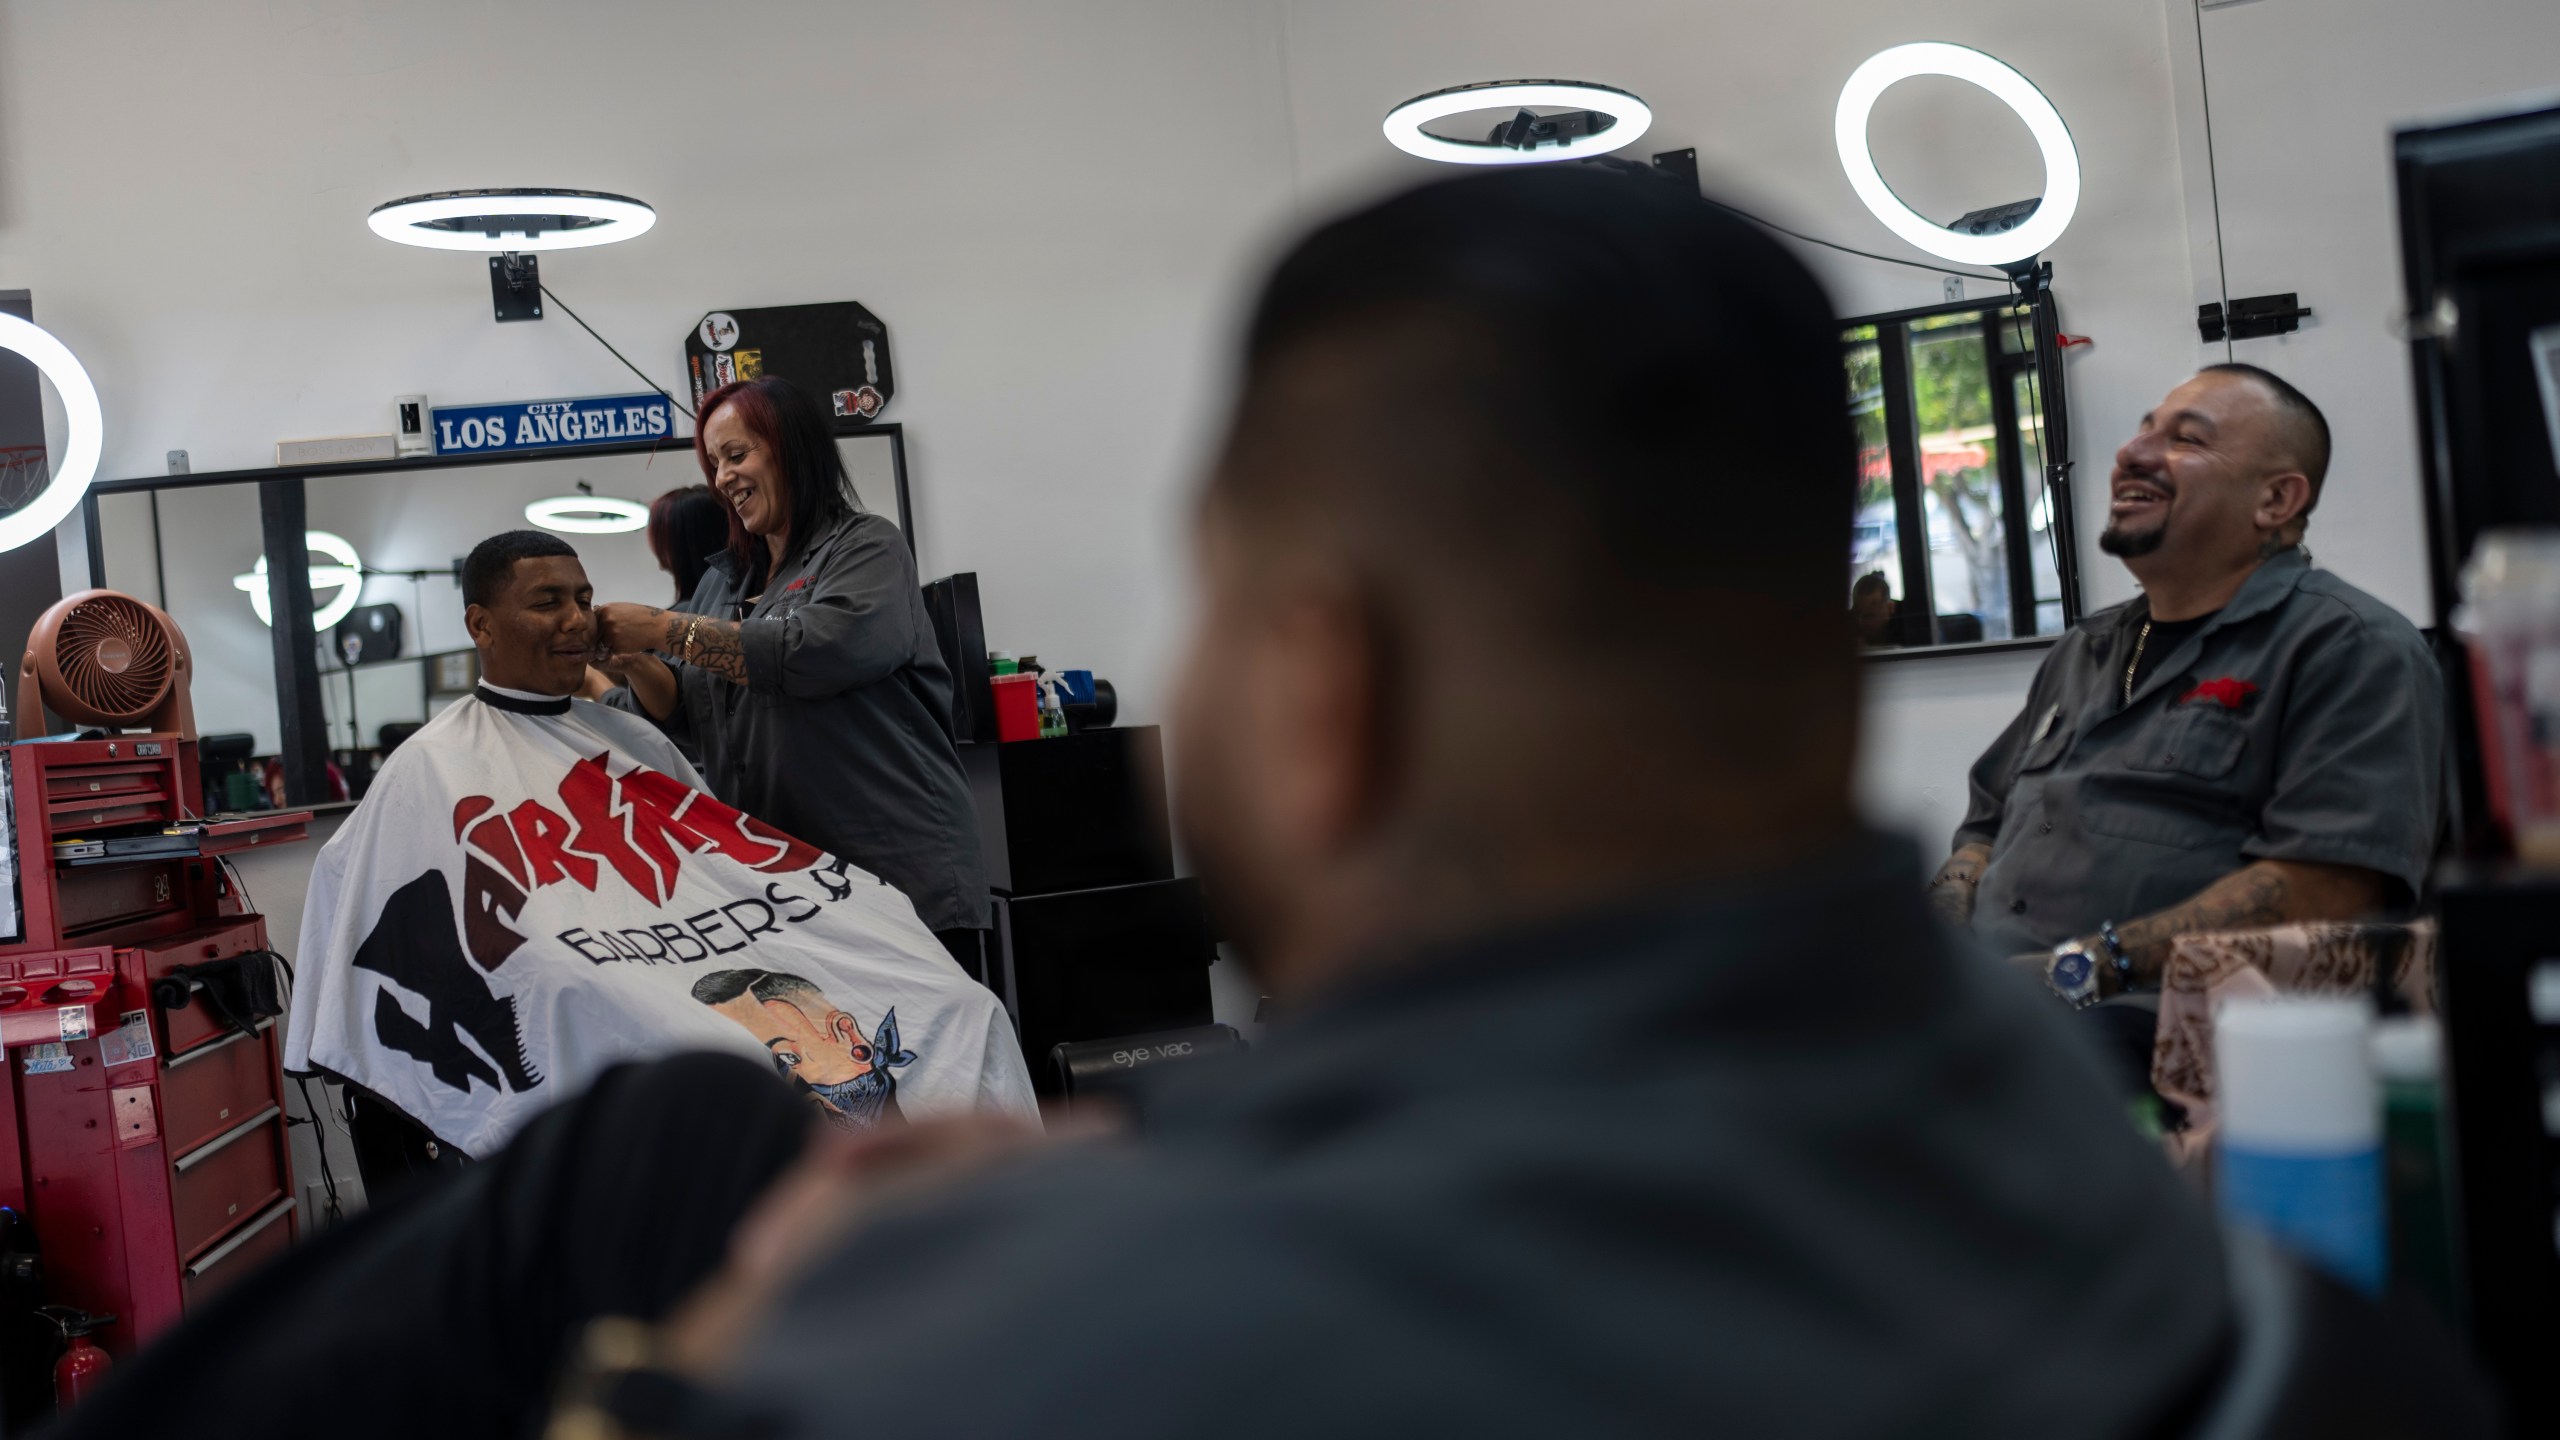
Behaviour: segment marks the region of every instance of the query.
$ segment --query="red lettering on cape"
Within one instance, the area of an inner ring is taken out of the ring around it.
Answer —
[[[595,890],[598,873],[596,860],[572,853],[566,847],[573,831],[569,821],[530,798],[515,808],[508,817],[528,863],[532,887],[538,888],[566,879],[590,891]]]
[[[454,831],[457,841],[461,838],[466,828],[474,818],[494,808],[496,802],[488,796],[466,796],[457,803],[453,817]]]
[[[661,905],[671,893],[676,862],[671,854],[663,873],[633,845],[625,820],[627,808],[617,811],[617,787],[604,766],[604,756],[598,755],[574,764],[558,789],[561,798],[577,828],[568,845],[606,861],[642,898]]]
[[[515,840],[506,817],[493,815],[479,823],[469,832],[468,840],[490,860],[502,868],[518,887],[528,887],[531,883],[525,860]]]

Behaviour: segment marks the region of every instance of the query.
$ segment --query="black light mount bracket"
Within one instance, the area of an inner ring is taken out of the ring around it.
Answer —
[[[2036,297],[2050,288],[2053,275],[2052,263],[2034,255],[2022,260],[2001,263],[1996,267],[2006,274],[2016,287],[2021,300],[2032,303]]]
[[[523,252],[506,252],[489,256],[494,318],[498,323],[542,319],[542,294],[537,255]]]
[[[1532,150],[1601,134],[1616,124],[1616,117],[1601,112],[1588,110],[1566,112],[1543,117],[1523,107],[1512,117],[1493,126],[1486,137],[1489,145],[1516,150]]]
[[[2206,343],[2268,337],[2297,331],[2301,320],[2312,316],[2313,310],[2299,303],[2297,292],[2231,299],[2227,316],[2221,303],[2199,305],[2197,321],[2201,340]]]
[[[2004,234],[2023,226],[2041,208],[2042,196],[1968,212],[1946,227],[1955,234],[1978,237]]]

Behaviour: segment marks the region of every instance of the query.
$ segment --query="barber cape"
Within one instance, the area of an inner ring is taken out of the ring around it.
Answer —
[[[362,802],[320,853],[309,886],[283,1060],[288,1071],[326,1073],[370,1091],[468,1155],[489,1155],[538,1112],[574,1094],[611,1064],[698,1049],[725,1049],[766,1059],[838,1122],[864,1128],[894,1114],[917,1120],[983,1108],[1036,1116],[1027,1070],[1000,1003],[951,959],[903,894],[868,873],[716,801],[670,742],[646,721],[605,706],[485,688],[437,716],[393,753]]]

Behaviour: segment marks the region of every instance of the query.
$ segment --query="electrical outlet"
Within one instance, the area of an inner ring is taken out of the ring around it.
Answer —
[[[1943,277],[1943,295],[1945,300],[1951,302],[1964,300],[1965,296],[1964,282],[1962,277],[1953,275]]]

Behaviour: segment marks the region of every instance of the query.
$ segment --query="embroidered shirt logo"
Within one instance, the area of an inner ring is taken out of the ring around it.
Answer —
[[[2232,677],[2221,677],[2199,682],[2181,696],[2178,703],[2182,705],[2201,701],[2216,704],[2233,711],[2245,709],[2251,697],[2259,693],[2260,687],[2254,683]]]

